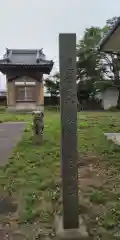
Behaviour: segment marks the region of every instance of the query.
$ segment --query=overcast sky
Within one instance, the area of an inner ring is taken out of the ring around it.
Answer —
[[[58,60],[58,39],[59,33],[64,32],[73,32],[77,34],[77,39],[80,39],[83,35],[85,27],[96,26],[104,26],[106,19],[111,18],[114,16],[120,16],[120,0],[111,1],[109,0],[0,0],[0,57],[4,54],[6,47],[11,48],[43,48],[46,55],[48,59],[52,59],[55,63],[54,69],[53,71],[57,70],[59,65]],[[2,76],[0,79],[0,89],[5,89],[5,78]]]

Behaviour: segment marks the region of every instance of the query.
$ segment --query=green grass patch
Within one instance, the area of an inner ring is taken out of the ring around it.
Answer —
[[[45,223],[52,222],[55,212],[61,212],[61,202],[59,202],[60,192],[60,185],[59,187],[60,179],[60,116],[58,111],[45,111],[45,117],[44,140],[42,144],[36,145],[33,143],[31,126],[32,120],[32,116],[29,114],[13,114],[4,112],[0,112],[0,121],[4,122],[9,121],[22,121],[27,122],[25,128],[23,137],[14,150],[9,162],[6,166],[0,169],[0,185],[1,195],[3,193],[14,196],[18,204],[17,217],[16,221],[19,223],[32,223],[39,219]],[[116,190],[120,183],[119,175],[120,171],[120,147],[107,140],[104,136],[104,132],[120,132],[120,113],[118,112],[111,113],[111,112],[92,113],[86,112],[80,112],[78,115],[78,152],[85,154],[91,153],[96,156],[106,170],[106,180],[108,177],[108,186],[104,186],[100,189],[97,189],[92,186],[93,190],[92,192],[88,191],[86,195],[89,199],[93,206],[105,205],[106,211],[103,218],[101,218],[101,224],[106,230],[116,228],[120,219],[118,201],[119,203],[119,192],[116,194]],[[88,214],[88,220],[89,218],[88,229],[90,224],[90,229],[99,228],[99,224],[96,226],[94,214],[91,216],[91,210],[85,206],[85,215]],[[114,201],[114,211],[108,211],[110,202]],[[107,174],[112,167],[114,170],[111,176],[107,177]],[[115,191],[111,195],[111,185],[111,181],[114,185]]]
[[[116,228],[114,227],[119,227],[120,219],[120,205],[119,201],[114,202],[110,203],[108,210],[104,216],[103,221],[103,226],[107,229]]]
[[[89,194],[90,200],[92,203],[99,204],[104,204],[106,202],[106,198],[104,192],[98,190],[94,190],[93,192]]]
[[[55,114],[52,115],[48,113],[48,117],[45,121],[45,126],[46,130],[44,136],[44,142],[40,145],[35,145],[32,139],[31,119],[29,115],[24,116],[24,122],[29,121],[25,129],[23,138],[16,148],[8,163],[5,167],[0,169],[1,181],[1,185],[4,190],[10,195],[16,195],[19,207],[19,222],[33,221],[36,217],[40,216],[49,215],[49,210],[47,213],[38,207],[42,201],[39,199],[44,199],[45,204],[51,202],[53,195],[55,183],[59,177],[60,163],[59,134],[59,125],[58,116]],[[22,115],[17,116],[8,114],[5,116],[4,114],[4,119],[15,121],[17,119],[21,120],[23,117]],[[55,117],[57,121],[53,123]],[[52,209],[48,209],[50,210],[50,217]],[[57,130],[54,132],[55,128]]]

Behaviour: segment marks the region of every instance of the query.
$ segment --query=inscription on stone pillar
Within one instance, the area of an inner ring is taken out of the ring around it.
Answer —
[[[60,101],[61,123],[61,160],[62,182],[63,206],[63,225],[64,229],[75,229],[79,227],[78,214],[78,179],[77,156],[77,102],[76,79],[76,34],[59,34],[59,50],[60,72]]]

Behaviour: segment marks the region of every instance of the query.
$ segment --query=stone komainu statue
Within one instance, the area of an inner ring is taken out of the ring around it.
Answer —
[[[33,114],[33,131],[34,135],[42,136],[43,135],[44,125],[44,120],[43,122],[44,118],[44,113],[40,111],[34,111]]]

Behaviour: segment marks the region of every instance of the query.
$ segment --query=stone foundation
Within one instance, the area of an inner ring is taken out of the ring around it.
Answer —
[[[109,140],[110,140],[115,143],[115,144],[120,146],[120,133],[104,133],[104,136],[106,136],[108,141]]]
[[[28,104],[29,103],[25,104],[27,103],[23,103],[21,104],[17,104],[14,106],[8,106],[6,109],[7,111],[12,112],[30,112],[30,113],[37,110],[38,111],[44,111],[44,106],[42,105],[37,105],[32,103]]]

